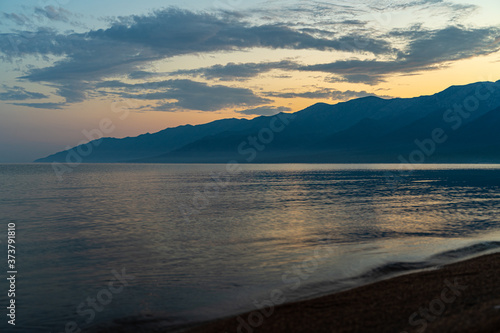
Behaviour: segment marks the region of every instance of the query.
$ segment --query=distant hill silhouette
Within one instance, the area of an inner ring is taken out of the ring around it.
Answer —
[[[225,119],[194,126],[189,125],[166,129],[156,133],[120,139],[104,138],[97,142],[91,142],[93,149],[91,154],[82,158],[85,163],[141,162],[148,163],[225,163],[229,161],[261,163],[332,163],[379,162],[396,163],[405,160],[412,162],[500,163],[500,81],[494,82],[482,82],[461,86],[453,86],[435,95],[404,99],[383,99],[376,97],[366,97],[332,105],[319,103],[292,114],[281,113],[274,116],[261,116],[251,120],[239,119]],[[62,151],[34,162],[65,162],[69,151]]]

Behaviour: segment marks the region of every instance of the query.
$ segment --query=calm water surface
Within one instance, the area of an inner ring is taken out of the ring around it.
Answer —
[[[416,269],[434,266],[500,249],[500,165],[430,165],[414,167],[411,173],[399,174],[399,165],[245,165],[240,172],[227,173],[225,165],[81,165],[59,180],[50,165],[32,164],[28,165],[0,165],[0,227],[5,236],[8,222],[14,221],[17,227],[17,332],[63,332],[67,323],[72,321],[82,328],[115,320],[120,323],[143,321],[150,325],[170,327],[255,309],[257,304],[270,298],[270,291],[281,290],[288,301],[317,296]],[[91,318],[81,311],[88,310],[87,299],[95,297],[115,279],[112,269],[135,277]],[[0,304],[7,304],[6,293],[0,292]],[[0,325],[2,332],[10,330],[4,319]],[[0,286],[7,291],[6,281]]]

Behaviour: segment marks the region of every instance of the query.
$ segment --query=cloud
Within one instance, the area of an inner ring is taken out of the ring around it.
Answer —
[[[140,70],[142,71],[135,71],[128,74],[128,78],[132,80],[148,79],[151,78],[165,75],[165,73],[159,73],[144,71]]]
[[[157,111],[180,111],[184,110],[215,111],[230,107],[252,106],[272,102],[271,100],[257,96],[250,89],[242,88],[229,87],[221,85],[208,85],[204,83],[188,80],[164,80],[166,81],[153,82],[142,84],[129,84],[118,81],[108,81],[98,84],[98,87],[105,88],[126,88],[127,91],[153,91],[146,93],[141,93],[119,92],[120,97],[147,100],[176,100],[163,103],[153,109]]]
[[[33,108],[46,109],[62,109],[62,107],[66,104],[62,103],[52,103],[48,102],[50,103],[11,103],[9,104],[20,106],[25,106]]]
[[[369,93],[365,91],[351,91],[353,90],[342,91],[331,89],[324,88],[314,91],[296,93],[298,92],[284,92],[272,93],[268,93],[265,95],[269,97],[282,98],[288,98],[286,99],[295,98],[321,99],[342,100],[346,100],[356,98],[371,96],[378,96],[375,94]],[[384,97],[389,97],[387,96],[381,96]]]
[[[428,31],[428,34],[411,41],[409,45],[409,51],[401,53],[399,60],[409,62],[407,63],[416,62],[424,65],[439,63],[445,61],[452,61],[459,60],[475,56],[493,53],[499,50],[499,45],[494,42],[500,33],[500,29],[496,27],[476,29],[469,29],[459,26],[453,26],[440,30]]]
[[[6,33],[0,34],[0,54],[3,54],[2,59],[9,61],[26,56],[45,56],[49,55],[62,56],[74,54],[76,52],[82,52],[85,46],[85,42],[80,34],[57,34],[54,30],[46,28],[40,28],[35,31],[21,31],[10,33]]]
[[[356,52],[369,52],[376,54],[391,52],[390,44],[385,40],[345,35],[337,38],[321,38],[279,23],[258,25],[245,21],[244,17],[233,15],[198,13],[170,8],[142,16],[137,15],[121,18],[106,29],[93,30],[86,33],[77,33],[61,34],[45,29],[32,32],[23,32],[0,34],[0,51],[7,60],[28,55],[49,55],[64,56],[63,60],[55,62],[52,66],[33,69],[21,78],[34,82],[47,82],[63,86],[68,82],[87,82],[98,81],[104,78],[137,72],[139,67],[154,61],[181,55],[196,54],[203,52],[232,51],[254,48],[287,49],[346,50]],[[65,11],[48,6],[37,11],[54,20],[65,20]],[[217,70],[223,71],[223,68],[212,68],[212,74],[217,75]],[[248,69],[247,75],[255,75]],[[81,84],[72,84],[79,88]]]
[[[4,13],[6,12],[2,13],[3,18],[7,20],[11,20],[12,21],[18,25],[24,25],[31,20],[25,15],[24,14],[8,13]]]
[[[18,31],[0,34],[0,57],[8,62],[27,56],[47,57],[56,55],[59,59],[47,67],[30,69],[19,79],[45,84],[56,89],[57,94],[65,99],[66,104],[80,102],[92,96],[96,88],[104,88],[101,81],[124,76],[134,80],[144,80],[167,74],[186,75],[221,81],[239,80],[243,81],[275,69],[290,71],[322,72],[332,74],[327,80],[334,82],[364,83],[374,85],[384,81],[388,75],[408,74],[440,68],[453,61],[498,51],[500,46],[491,41],[500,33],[497,27],[477,29],[454,26],[441,29],[427,30],[418,25],[385,33],[370,27],[370,22],[359,21],[354,14],[382,6],[386,10],[433,6],[451,10],[471,10],[471,6],[457,7],[448,2],[440,0],[415,0],[384,3],[369,1],[363,4],[341,1],[334,5],[315,3],[305,9],[310,20],[290,22],[296,17],[283,18],[289,14],[303,15],[302,7],[288,8],[282,13],[255,20],[256,11],[243,14],[220,11],[212,14],[171,8],[155,11],[147,15],[133,15],[116,19],[107,28],[79,33],[60,33],[46,28],[33,31]],[[157,73],[144,71],[152,62],[177,56],[205,53],[241,51],[255,48],[325,51],[325,56],[331,56],[330,51],[351,51],[349,58],[328,63],[301,65],[289,60],[273,61],[258,63],[231,63],[190,70],[182,70],[171,73]],[[214,101],[204,108],[200,102],[189,103],[187,92],[181,89],[183,80],[168,80],[164,91],[138,91],[146,88],[118,82],[115,89],[123,89],[120,93],[160,99],[163,95],[178,102],[163,102],[163,109],[192,109],[210,111],[218,104]],[[66,22],[72,14],[58,6],[35,7],[36,14],[53,21]],[[238,89],[244,105],[257,105],[267,103],[266,99],[256,95],[249,89],[224,87],[228,89]],[[201,95],[204,90],[223,90],[222,86],[212,86],[184,79],[184,86],[191,84]],[[218,96],[222,107],[238,105],[229,97]],[[20,23],[27,19],[20,15],[3,13],[4,17]],[[342,13],[334,22],[328,22],[332,14]],[[361,53],[369,61],[354,58]],[[315,14],[320,16],[317,22],[311,21]],[[234,90],[230,90],[231,96],[239,94]],[[175,92],[179,98],[171,97]]]
[[[48,96],[41,93],[31,92],[26,90],[25,88],[17,86],[13,86],[15,87],[10,88],[5,92],[0,93],[0,100],[7,101],[14,100],[18,100],[39,99],[48,98]]]
[[[148,16],[133,16],[124,22],[117,22],[108,29],[89,32],[88,36],[94,38],[103,38],[116,41],[139,44],[156,50],[167,56],[198,52],[205,52],[258,47],[292,49],[343,50],[347,48],[354,49],[361,52],[371,52],[377,54],[389,52],[391,47],[386,41],[367,38],[363,46],[358,46],[353,36],[346,36],[338,38],[316,38],[309,34],[296,30],[291,27],[277,23],[262,25],[253,25],[236,16],[220,16],[204,13],[196,13],[174,9],[167,9]]]
[[[471,29],[459,26],[453,26],[442,29],[430,30],[425,30],[418,26],[413,26],[407,29],[397,29],[388,33],[386,38],[398,38],[407,43],[406,48],[398,52],[394,60],[343,60],[330,63],[302,66],[290,61],[259,63],[217,65],[211,67],[185,71],[178,71],[171,74],[189,74],[202,76],[208,79],[232,80],[236,79],[243,80],[274,69],[310,71],[318,71],[337,75],[326,79],[330,82],[339,82],[362,83],[374,85],[384,82],[387,75],[394,74],[405,74],[442,68],[450,62],[465,59],[476,56],[494,53],[500,50],[500,44],[495,42],[500,34],[500,29],[496,27]],[[362,43],[362,39],[358,39],[358,43]]]
[[[57,89],[57,94],[65,99],[65,103],[75,103],[84,101],[87,97],[87,90],[91,89],[90,85],[83,82],[68,80],[66,81],[59,81],[60,85],[56,85]]]
[[[180,70],[169,74],[175,75],[189,75],[200,76],[209,79],[217,79],[225,81],[230,80],[245,80],[259,75],[260,74],[276,69],[293,70],[300,66],[296,63],[288,60],[284,60],[279,62],[248,63],[229,63],[225,65],[216,65],[209,67],[190,70]]]
[[[265,106],[261,106],[263,107],[258,107],[256,108],[243,110],[235,111],[235,112],[246,115],[251,115],[268,116],[277,114],[277,113],[290,111],[293,110],[287,107]]]
[[[326,78],[327,82],[335,83],[339,82],[360,83],[371,85],[376,85],[380,83],[385,82],[384,75],[371,74],[367,75],[368,74],[342,74],[342,76],[335,76]]]
[[[354,19],[348,19],[350,20],[345,20],[341,22],[342,24],[351,25],[366,25],[367,23],[366,21],[362,21]]]
[[[464,11],[468,11],[479,8],[477,5],[469,4],[460,4],[449,1],[443,0],[409,0],[389,1],[383,2],[376,0],[363,1],[362,9],[370,11],[377,11],[400,10],[398,11],[409,9],[415,10],[422,9],[438,10],[439,9],[448,11],[448,13],[453,15],[459,12]]]
[[[43,25],[50,23],[46,21],[58,22],[56,21],[67,23],[72,25],[81,26],[81,24],[74,22],[70,22],[70,18],[75,15],[61,7],[56,7],[49,5],[44,7],[35,7],[28,13],[1,13],[1,15],[5,20],[9,20],[19,26],[21,26],[25,29],[31,29],[32,34],[35,30],[43,29]],[[28,31],[19,31],[10,34],[11,38],[17,38],[16,34],[20,34],[22,35],[28,33]]]
[[[481,55],[490,54],[500,50],[500,45],[494,42],[500,32],[499,28],[494,27],[477,29],[468,29],[458,26],[429,31],[399,30],[392,31],[389,35],[409,39],[407,50],[400,51],[396,59],[392,61],[368,60],[347,60],[299,67],[299,70],[325,72],[340,75],[339,81],[345,81],[357,83],[362,82],[369,84],[375,84],[382,81],[385,75],[399,73],[411,73],[436,69],[445,66],[450,62]]]
[[[42,16],[52,21],[55,21],[68,22],[70,18],[71,14],[71,13],[63,8],[59,7],[55,7],[50,5],[42,8],[40,7],[35,7],[35,14],[41,15]]]

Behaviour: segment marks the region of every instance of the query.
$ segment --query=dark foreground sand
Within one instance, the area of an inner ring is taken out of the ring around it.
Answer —
[[[427,271],[401,276],[320,298],[282,305],[275,308],[269,317],[258,311],[251,312],[232,318],[217,320],[186,331],[190,333],[208,333],[291,332],[426,332],[500,332],[500,254],[493,254],[449,265],[437,270]]]
[[[245,333],[262,332],[285,333],[304,332],[310,333],[333,332],[390,332],[394,333],[409,332],[496,332],[500,332],[500,254],[492,254],[449,265],[439,269],[420,272],[397,277],[338,293],[310,300],[281,305],[271,309],[257,310],[234,317],[217,320],[187,329],[182,332],[195,333]],[[150,321],[116,323],[103,329],[99,329],[92,332],[135,332],[169,332],[160,326],[157,318]]]

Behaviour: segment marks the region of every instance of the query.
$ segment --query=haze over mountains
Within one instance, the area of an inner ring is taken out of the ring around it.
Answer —
[[[166,129],[156,133],[118,139],[114,138],[105,138],[39,159],[34,162],[74,162],[99,163],[133,162],[142,163],[225,163],[232,161],[243,163],[365,163],[375,162],[397,163],[402,162],[421,163],[432,162],[475,163],[500,163],[500,81],[494,82],[480,82],[462,86],[453,86],[435,95],[412,98],[383,99],[376,97],[366,97],[332,105],[319,103],[292,114],[281,113],[274,116],[262,116],[251,120],[241,119],[226,119],[195,126],[189,125]]]

